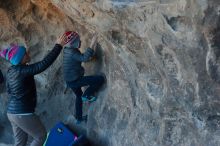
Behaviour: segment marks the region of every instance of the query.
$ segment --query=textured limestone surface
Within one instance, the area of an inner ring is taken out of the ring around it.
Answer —
[[[74,125],[74,107],[75,97],[69,89],[64,95],[65,85],[62,74],[62,53],[50,68],[35,77],[37,85],[38,99],[37,111],[46,127],[50,129],[57,121],[63,121],[73,128],[87,135],[91,145],[102,146],[220,146],[220,42],[220,0],[82,0],[0,0],[0,45],[2,49],[12,43],[25,44],[31,52],[32,62],[39,61],[53,46],[57,36],[67,30],[76,30],[82,37],[82,51],[89,45],[93,32],[99,32],[98,45],[96,49],[97,60],[84,64],[87,75],[94,74],[105,74],[107,81],[98,94],[98,100],[91,105],[85,104],[83,113],[88,114],[88,123],[80,126]],[[5,85],[1,85],[0,106],[0,146],[13,144],[12,130],[6,116],[7,95]],[[0,67],[5,76],[9,63],[0,58]]]

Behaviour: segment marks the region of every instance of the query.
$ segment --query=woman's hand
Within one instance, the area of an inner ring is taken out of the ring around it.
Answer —
[[[56,44],[60,44],[62,47],[66,44],[67,40],[67,36],[64,34],[58,38],[56,42]]]

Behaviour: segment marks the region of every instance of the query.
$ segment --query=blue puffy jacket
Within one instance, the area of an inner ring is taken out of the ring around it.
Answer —
[[[85,62],[89,61],[94,54],[94,50],[88,47],[85,53],[82,53],[77,49],[65,47],[63,50],[64,50],[63,59],[63,68],[64,80],[69,82],[72,81],[73,81],[84,75],[84,69],[81,64],[83,63],[81,62]]]

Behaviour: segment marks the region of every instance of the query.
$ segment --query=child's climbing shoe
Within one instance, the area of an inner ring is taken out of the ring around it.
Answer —
[[[92,102],[96,101],[97,98],[93,96],[86,97],[88,96],[84,97],[83,95],[82,100],[84,102]]]
[[[81,117],[83,118],[81,119],[76,119],[76,123],[75,121],[76,125],[82,124],[80,123],[84,122],[87,123],[87,117],[89,116],[86,115]]]
[[[90,96],[89,98],[89,102],[93,102],[96,101],[97,98],[94,96]]]
[[[89,99],[88,100],[87,96],[82,96],[82,100],[83,102],[87,102]]]

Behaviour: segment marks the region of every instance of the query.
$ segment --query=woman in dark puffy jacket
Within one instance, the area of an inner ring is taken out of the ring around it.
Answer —
[[[25,47],[15,45],[8,48],[0,52],[0,56],[3,57],[13,65],[8,69],[6,81],[7,83],[7,91],[9,95],[9,101],[7,109],[7,114],[8,118],[11,123],[15,139],[15,146],[25,146],[27,142],[28,136],[32,137],[33,141],[31,142],[31,146],[42,146],[46,138],[46,130],[38,116],[35,113],[35,109],[37,101],[36,87],[34,77],[34,75],[38,74],[42,72],[48,68],[55,60],[60,53],[64,44],[66,40],[66,36],[64,35],[58,39],[56,44],[54,47],[42,61],[29,65],[26,63],[30,62],[30,57],[28,52]]]
[[[82,122],[83,121],[87,121],[87,116],[82,116],[82,101],[87,101],[92,102],[96,100],[96,98],[94,94],[101,86],[104,82],[104,77],[102,76],[97,75],[89,76],[84,76],[84,69],[82,66],[82,62],[86,62],[90,60],[94,55],[94,51],[93,49],[96,43],[97,39],[97,35],[94,36],[91,43],[90,47],[83,53],[81,53],[79,49],[81,45],[80,37],[77,32],[70,31],[65,33],[68,39],[66,44],[64,47],[63,52],[64,50],[63,57],[63,66],[64,80],[66,81],[67,87],[71,88],[73,92],[74,92],[76,96],[75,109],[76,115],[75,113],[76,119],[76,123],[78,124]],[[83,94],[81,87],[83,87],[84,86],[88,86],[88,87]]]

